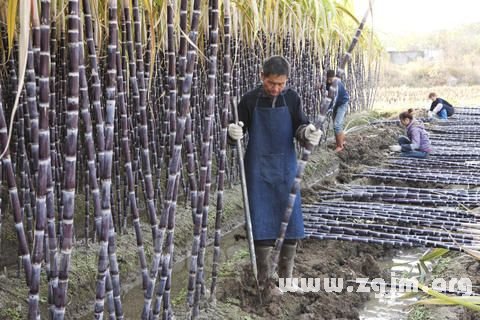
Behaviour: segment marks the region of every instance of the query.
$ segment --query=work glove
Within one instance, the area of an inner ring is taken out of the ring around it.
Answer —
[[[430,119],[434,117],[432,116],[434,116],[432,111],[428,111],[428,118]]]
[[[243,136],[243,130],[242,128],[244,124],[242,123],[244,122],[239,121],[238,124],[234,123],[229,124],[228,129],[228,134],[231,139],[236,140],[240,140]]]
[[[305,129],[305,133],[304,134],[306,141],[310,144],[314,146],[318,145],[322,136],[322,131],[316,128],[313,124],[309,124]]]

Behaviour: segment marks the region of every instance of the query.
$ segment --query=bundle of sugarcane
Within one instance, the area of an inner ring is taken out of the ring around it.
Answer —
[[[412,234],[403,235],[398,233],[393,230],[384,230],[385,232],[372,230],[368,228],[365,229],[355,226],[353,228],[341,226],[328,226],[321,224],[318,225],[306,227],[306,233],[309,234],[322,233],[334,235],[347,235],[371,237],[373,238],[387,240],[398,240],[420,246],[426,246],[430,245],[436,247],[455,246],[459,246],[461,245],[471,249],[476,249],[479,247],[480,241],[457,238],[453,237],[450,233],[445,236],[435,236],[433,232],[427,236],[423,236]]]
[[[352,175],[355,177],[366,177],[381,180],[397,180],[415,182],[428,182],[446,184],[469,185],[480,185],[480,173],[469,170],[455,169],[450,168],[440,169],[429,169],[427,170],[419,168],[398,169],[382,168],[369,167],[364,172]]]
[[[461,140],[457,139],[453,136],[449,136],[451,137],[439,138],[431,139],[431,145],[435,147],[439,147],[444,146],[447,144],[452,144],[454,143],[458,145],[462,148],[474,148],[478,146],[478,144],[474,139],[468,140]]]
[[[461,154],[466,152],[470,152],[468,153],[474,155],[479,155],[480,153],[480,148],[478,147],[471,148],[467,147],[464,147],[460,145],[448,145],[444,146],[440,146],[433,148],[431,154],[435,154],[440,155],[444,154],[447,155],[454,155]]]
[[[374,244],[385,246],[399,247],[403,248],[408,247],[412,248],[415,247],[422,247],[443,248],[454,251],[461,251],[462,249],[457,246],[445,245],[439,242],[433,241],[410,241],[394,240],[382,239],[370,237],[365,237],[354,235],[336,234],[332,234],[313,231],[308,233],[306,229],[306,237],[311,239],[322,240],[329,240],[346,241],[363,243]]]
[[[477,226],[478,218],[458,210],[435,209],[420,207],[376,204],[331,202],[325,202],[318,205],[304,206],[306,233],[311,237],[316,238],[321,234],[331,236],[345,235],[366,237],[379,240],[397,240],[419,246],[444,247],[442,248],[456,247],[460,244],[478,248],[480,230]]]
[[[480,116],[480,109],[477,107],[458,107],[456,108],[455,109],[455,115],[476,115]]]
[[[386,163],[389,167],[394,168],[418,168],[427,169],[432,168],[439,169],[443,168],[447,169],[451,168],[466,171],[475,170],[479,170],[480,166],[479,164],[464,162],[465,163],[460,162],[442,161],[430,159],[429,158],[423,159],[413,158],[397,157],[389,158],[389,159]]]
[[[470,126],[480,126],[480,116],[479,118],[471,117],[461,117],[463,118],[450,119],[447,121],[439,121],[435,122],[436,127],[437,126],[459,126],[463,125]]]
[[[389,232],[401,235],[410,235],[422,238],[435,237],[450,238],[460,243],[470,243],[468,244],[476,243],[480,238],[477,233],[472,234],[468,232],[468,229],[463,229],[458,227],[452,226],[445,227],[441,229],[429,226],[428,224],[421,226],[418,224],[411,224],[407,226],[373,223],[361,222],[357,221],[353,222],[349,221],[341,221],[324,217],[313,220],[307,220],[307,223],[311,229],[313,225],[319,230],[316,225],[320,224],[323,226],[330,226],[364,229],[375,231]]]
[[[345,201],[380,201],[392,203],[410,203],[414,205],[439,206],[458,206],[473,207],[477,205],[480,200],[480,190],[454,189],[428,189],[404,187],[388,186],[358,185],[352,185],[349,189],[335,192],[319,192],[316,199],[322,200],[337,199],[339,198]]]
[[[429,128],[430,131],[439,133],[450,134],[469,134],[474,136],[478,135],[477,128],[478,130],[478,126],[474,125],[467,125],[463,126],[463,125],[452,126],[448,125],[449,126],[443,125],[436,125],[438,126],[433,126]]]
[[[381,214],[387,214],[408,217],[424,217],[428,218],[434,217],[439,220],[454,220],[458,219],[473,222],[475,222],[477,218],[474,214],[467,211],[451,209],[433,208],[418,206],[410,206],[391,204],[375,203],[353,202],[343,202],[329,201],[316,204],[303,206],[309,212],[336,212],[344,210],[351,210],[351,212],[361,212],[364,210]]]
[[[430,133],[429,136],[432,141],[441,140],[451,141],[468,142],[473,142],[477,141],[478,137],[478,135],[468,134],[440,134]]]

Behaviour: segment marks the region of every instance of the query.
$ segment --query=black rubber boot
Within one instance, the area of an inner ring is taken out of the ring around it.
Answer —
[[[274,247],[270,246],[255,246],[256,262],[257,262],[258,280],[260,289],[263,293],[267,297],[277,296],[282,294],[282,292],[277,286],[274,282],[273,278],[271,262],[271,253]]]

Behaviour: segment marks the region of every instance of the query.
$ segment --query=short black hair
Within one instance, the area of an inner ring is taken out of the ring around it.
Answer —
[[[327,78],[331,78],[335,77],[335,71],[333,69],[329,69],[328,71],[327,69]]]
[[[290,64],[284,57],[276,55],[278,56],[272,56],[264,61],[263,65],[262,70],[264,76],[277,75],[286,75],[288,78],[290,71]]]

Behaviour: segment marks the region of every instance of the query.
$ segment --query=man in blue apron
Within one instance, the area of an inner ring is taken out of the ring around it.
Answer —
[[[262,85],[244,95],[238,106],[239,124],[230,124],[228,129],[229,137],[234,140],[242,139],[244,133],[248,132],[248,143],[245,156],[245,165],[247,185],[257,263],[259,283],[264,289],[268,289],[270,294],[281,294],[280,290],[267,281],[272,275],[270,256],[275,240],[279,234],[282,217],[286,209],[290,191],[296,174],[297,160],[294,144],[294,138],[305,144],[318,145],[322,132],[310,124],[302,109],[300,96],[293,90],[285,87],[289,74],[289,64],[282,56],[273,56],[264,62],[261,75]],[[295,205],[289,223],[284,243],[280,255],[278,274],[279,278],[291,278],[293,269],[296,251],[297,239],[304,238],[304,227],[301,209],[300,191],[297,195]]]

